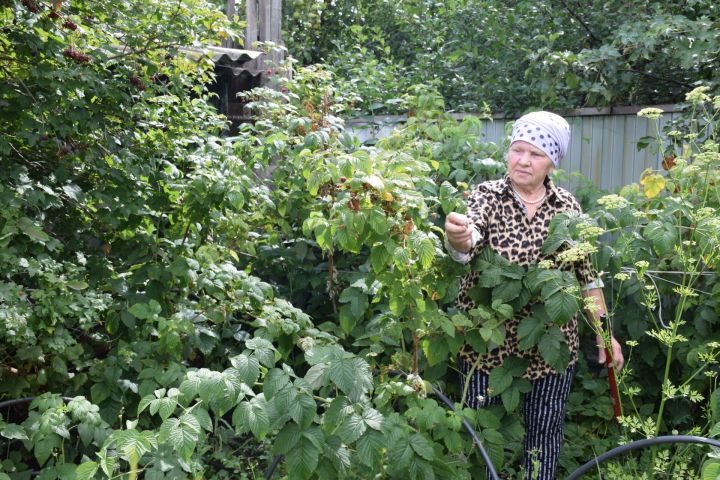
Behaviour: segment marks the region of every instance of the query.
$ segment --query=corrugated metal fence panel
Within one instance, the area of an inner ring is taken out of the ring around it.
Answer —
[[[644,117],[639,117],[634,113],[625,114],[565,116],[571,127],[571,142],[568,152],[560,167],[569,173],[578,172],[589,179],[596,186],[609,191],[614,191],[625,185],[639,181],[641,173],[647,168],[654,169],[661,168],[661,159],[653,145],[638,152],[637,143],[641,138],[656,135],[654,122]],[[404,119],[400,117],[380,117],[380,121],[373,125],[368,122],[350,121],[347,127],[364,142],[371,142],[389,135],[395,127],[400,125]],[[482,120],[484,140],[501,144],[506,139],[506,130],[513,119]],[[659,124],[660,130],[669,122],[678,118],[681,112],[668,112],[663,114]],[[560,184],[573,190],[577,185],[576,180]]]

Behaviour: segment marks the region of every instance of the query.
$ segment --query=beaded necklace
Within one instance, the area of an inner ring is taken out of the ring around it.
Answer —
[[[547,194],[547,188],[544,187],[544,189],[543,193],[541,197],[535,200],[530,200],[526,199],[516,190],[514,186],[512,186],[512,188],[517,197],[521,199],[524,203],[532,205],[537,204],[543,201],[545,198]]]

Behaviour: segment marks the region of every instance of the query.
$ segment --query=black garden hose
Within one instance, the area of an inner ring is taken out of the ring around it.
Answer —
[[[13,399],[0,402],[0,409],[11,407],[17,405],[24,403],[30,403],[38,397],[33,396],[31,397],[26,397],[18,399]],[[74,399],[71,397],[59,397],[66,403],[71,401]]]
[[[494,466],[476,432],[467,420],[463,417],[462,422],[464,426],[473,439],[474,444],[477,445],[481,455],[487,466],[489,476],[493,480],[500,480]],[[433,385],[432,387],[434,394],[440,398],[453,412],[456,412],[454,405],[443,392]]]
[[[494,466],[476,432],[467,420],[463,417],[462,422],[465,428],[473,439],[474,444],[477,445],[481,455],[487,466],[491,480],[500,480]],[[439,389],[433,385],[432,387],[433,393],[437,396],[454,412],[456,411],[453,402]],[[277,466],[282,459],[283,455],[276,455],[266,473],[265,478],[266,480],[270,480]]]
[[[583,465],[572,473],[566,480],[575,480],[604,461],[608,460],[628,451],[644,448],[651,446],[662,444],[689,443],[710,445],[715,447],[720,448],[720,441],[703,437],[683,435],[672,435],[668,436],[663,436],[639,440],[615,448],[599,456]]]
[[[265,479],[268,480],[271,478],[280,461],[282,460],[283,456],[284,455],[277,455],[273,458],[272,462],[265,475]]]

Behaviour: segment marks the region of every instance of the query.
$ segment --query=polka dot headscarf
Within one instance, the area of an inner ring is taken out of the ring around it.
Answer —
[[[524,141],[531,144],[540,149],[550,158],[554,166],[557,167],[560,161],[566,154],[570,139],[570,129],[569,125],[565,119],[558,115],[550,112],[542,111],[528,113],[520,118],[514,123],[510,141],[510,145],[516,141]]]

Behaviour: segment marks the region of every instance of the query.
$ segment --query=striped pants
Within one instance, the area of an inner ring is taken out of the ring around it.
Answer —
[[[564,374],[551,374],[544,378],[532,381],[532,390],[524,395],[522,404],[525,430],[524,457],[525,479],[553,480],[563,439],[565,407],[568,398],[575,366],[570,366]],[[489,375],[476,369],[470,381],[466,402],[469,407],[478,408],[501,403],[500,397],[487,397]],[[472,364],[460,358],[461,380],[461,388],[464,388],[465,380]]]

